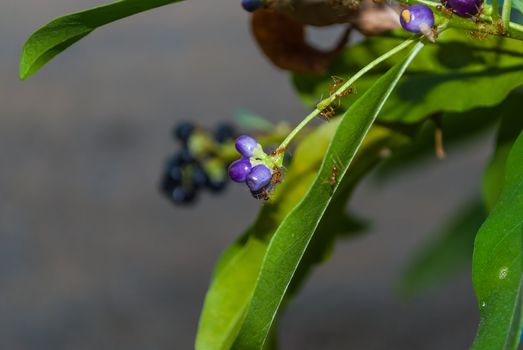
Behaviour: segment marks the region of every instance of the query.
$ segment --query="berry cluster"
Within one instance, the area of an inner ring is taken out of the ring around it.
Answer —
[[[431,28],[433,28],[435,23],[433,12],[428,6],[421,4],[417,4],[408,7],[401,11],[400,16],[400,23],[405,30],[415,33],[421,33],[431,38]],[[459,16],[464,17],[473,17],[481,13],[484,0],[441,0],[443,5]]]
[[[194,202],[200,189],[206,188],[213,192],[221,192],[227,184],[226,163],[217,157],[212,151],[217,149],[216,144],[223,144],[233,140],[236,133],[233,127],[228,124],[220,124],[212,134],[196,127],[193,123],[184,122],[177,125],[174,130],[174,138],[182,144],[178,153],[174,155],[167,161],[161,184],[161,190],[174,204],[185,204]]]
[[[260,144],[253,138],[246,135],[242,135],[236,139],[235,146],[242,157],[231,164],[228,169],[229,177],[234,181],[240,183],[245,183],[255,198],[260,199],[268,200],[270,191],[272,190],[273,186],[280,182],[281,176],[280,169],[274,163],[271,157],[264,152]]]

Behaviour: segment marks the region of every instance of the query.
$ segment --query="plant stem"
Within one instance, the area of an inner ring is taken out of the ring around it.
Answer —
[[[499,19],[499,9],[498,0],[492,0],[492,7],[487,11],[488,15],[484,14],[478,15],[481,22],[477,23],[469,19],[456,16],[443,16],[446,20],[444,24],[441,28],[454,28],[467,30],[501,36],[505,36],[523,41],[523,26],[516,23],[510,22],[510,16],[512,0],[504,0],[501,19],[504,27],[501,31],[494,23]],[[349,89],[354,82],[373,68],[390,57],[407,47],[420,38],[410,38],[373,61],[359,71],[346,82],[333,94],[327,98],[319,102],[314,110],[308,115],[291,131],[278,148],[279,149],[286,149],[290,143],[294,138],[303,128]],[[416,4],[423,4],[435,9],[442,5],[438,2],[427,0],[399,0],[407,5]],[[278,156],[274,159],[274,163],[280,166],[283,162],[283,156]]]
[[[505,27],[508,32],[510,28],[510,20],[511,14],[512,0],[504,0],[503,4],[502,15],[502,22],[504,27],[504,29]]]
[[[278,148],[281,149],[286,149],[289,144],[300,131],[311,121],[315,118],[333,102],[338,98],[346,91],[350,88],[352,84],[369,71],[376,66],[397,53],[401,51],[415,42],[420,38],[417,36],[407,40],[390,50],[370,63],[359,71],[347,81],[329,97],[319,102],[314,110],[302,120],[302,122],[292,130]],[[275,161],[280,167],[283,161],[283,157],[275,160]]]
[[[491,10],[492,14],[491,15],[493,20],[499,20],[500,18],[500,14],[498,0],[491,0],[491,4],[492,12]]]

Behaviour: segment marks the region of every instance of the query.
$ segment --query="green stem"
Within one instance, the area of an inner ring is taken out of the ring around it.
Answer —
[[[310,122],[315,118],[346,91],[361,77],[373,68],[384,61],[419,40],[419,36],[414,38],[408,39],[376,59],[360,70],[339,88],[329,97],[319,102],[314,110],[302,120],[302,122],[292,130],[279,147],[279,149],[286,149],[289,144],[300,131]],[[283,156],[275,161],[280,167],[283,161]]]
[[[500,19],[500,15],[499,6],[498,0],[491,0],[491,15],[493,20],[495,21]]]
[[[511,14],[512,0],[504,0],[503,4],[502,15],[502,20],[504,28],[506,28],[507,32],[510,28],[510,20]]]

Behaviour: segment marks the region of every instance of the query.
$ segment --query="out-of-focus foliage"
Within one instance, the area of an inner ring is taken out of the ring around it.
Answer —
[[[485,132],[494,126],[501,119],[509,118],[518,124],[521,119],[513,112],[520,108],[523,95],[520,91],[515,91],[504,101],[500,104],[492,107],[486,107],[474,109],[463,113],[453,113],[449,112],[439,115],[443,137],[444,146],[450,154],[462,143]],[[376,178],[380,180],[385,180],[392,177],[396,174],[410,170],[414,166],[419,166],[423,165],[425,160],[432,159],[436,159],[435,152],[435,133],[436,125],[433,120],[428,120],[407,129],[409,134],[414,133],[413,140],[402,149],[396,152],[379,167]],[[522,126],[512,128],[517,132]]]
[[[523,46],[519,40],[493,38],[483,41],[470,39],[465,33],[450,30],[442,34],[436,45],[428,45],[413,64],[389,99],[380,117],[380,121],[400,123],[416,123],[435,113],[444,112],[465,112],[475,108],[493,106],[503,101],[513,89],[523,85]],[[294,84],[302,99],[308,105],[315,105],[319,96],[327,94],[332,83],[331,76],[350,77],[374,58],[396,46],[403,40],[402,36],[390,36],[369,39],[347,49],[332,65],[328,73],[321,77],[293,75]],[[359,94],[369,88],[389,67],[398,62],[398,57],[394,57],[356,83],[354,87],[356,92],[353,96],[342,99],[341,107],[346,108],[352,104]]]
[[[477,231],[485,219],[486,215],[483,205],[476,197],[463,206],[449,224],[434,236],[433,240],[426,245],[410,263],[401,281],[400,290],[404,294],[410,296],[422,293],[426,290],[447,280],[463,270],[466,266],[470,265],[470,260],[472,256],[474,240]]]

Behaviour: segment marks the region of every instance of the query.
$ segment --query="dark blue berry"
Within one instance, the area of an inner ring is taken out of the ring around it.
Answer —
[[[253,167],[250,173],[247,175],[246,182],[247,185],[252,192],[255,192],[260,190],[266,186],[271,183],[272,173],[270,169],[264,165],[258,165]]]
[[[164,176],[163,176],[160,184],[160,188],[161,192],[170,196],[170,194],[173,190],[175,187],[180,185],[180,182],[178,181],[173,180],[169,175],[170,174],[164,174]]]
[[[187,189],[183,187],[179,186],[173,189],[170,196],[172,201],[176,204],[186,204],[194,202],[194,201],[196,197],[196,193],[194,189]]]
[[[215,192],[216,193],[220,192],[225,189],[227,185],[227,181],[226,179],[218,180],[209,178],[209,181],[207,182],[207,186],[211,192]]]
[[[194,186],[198,188],[206,185],[208,181],[208,176],[204,169],[199,166],[195,166],[193,170],[192,177],[192,182]]]
[[[217,142],[222,143],[223,143],[234,138],[235,134],[236,134],[235,129],[231,124],[225,123],[223,123],[218,125],[214,133],[214,137]]]
[[[443,0],[442,3],[448,8],[453,10],[453,12],[462,17],[470,17],[476,15],[480,10],[483,4],[483,0]]]
[[[251,171],[252,167],[250,162],[248,158],[243,158],[233,162],[229,167],[228,172],[229,176],[233,181],[241,183],[246,181],[247,176]]]
[[[255,139],[251,137],[246,135],[242,135],[236,139],[235,146],[239,153],[244,157],[248,158],[253,156],[253,153],[255,149],[256,149],[258,145],[256,140]]]
[[[420,4],[410,6],[402,11],[400,15],[400,22],[403,28],[409,32],[418,33],[425,33],[429,31],[434,25],[434,16],[432,10],[428,6]]]
[[[253,12],[263,6],[263,1],[261,0],[242,0],[242,6],[245,10],[249,12]]]
[[[182,178],[182,167],[180,167],[184,164],[182,163],[179,156],[176,156],[167,161],[165,170],[166,176],[168,176],[173,180],[176,182],[181,182]]]
[[[189,122],[182,122],[176,125],[174,133],[176,138],[185,143],[188,141],[191,135],[195,128],[194,124]]]
[[[182,164],[186,164],[193,163],[195,160],[191,152],[187,147],[184,147],[179,151],[178,156],[178,161]]]
[[[168,173],[167,173],[171,180],[176,183],[181,183],[183,176],[182,168],[178,166],[173,166],[173,167],[169,169]]]

